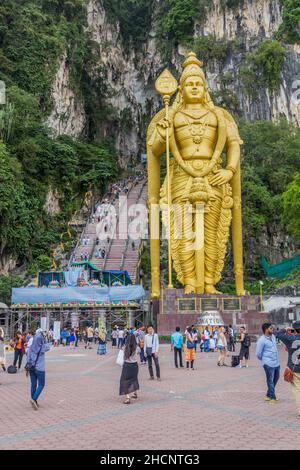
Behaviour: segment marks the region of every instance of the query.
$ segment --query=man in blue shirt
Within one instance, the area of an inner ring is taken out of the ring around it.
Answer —
[[[275,388],[280,376],[280,368],[278,352],[277,347],[276,337],[273,333],[273,327],[271,323],[264,323],[262,326],[263,335],[259,339],[257,343],[256,352],[256,356],[261,362],[265,371],[268,390],[265,399],[267,401],[271,404],[275,404],[277,400],[275,392]]]
[[[171,338],[171,342],[174,349],[174,353],[175,367],[178,368],[178,361],[177,357],[179,354],[180,366],[182,369],[183,367],[182,354],[183,340],[183,336],[180,332],[180,327],[176,327],[176,332],[172,334]]]

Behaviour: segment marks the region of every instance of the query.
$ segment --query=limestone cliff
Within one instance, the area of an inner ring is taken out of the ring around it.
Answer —
[[[286,46],[286,53],[278,89],[271,93],[267,88],[253,84],[257,96],[249,96],[241,82],[239,72],[244,63],[245,53],[253,51],[264,38],[273,38],[282,21],[282,6],[280,0],[245,0],[237,9],[224,8],[222,0],[212,0],[204,23],[195,22],[194,38],[211,35],[218,39],[239,41],[238,51],[229,51],[225,60],[221,62],[214,60],[204,64],[210,87],[217,94],[222,88],[222,77],[226,74],[232,78],[226,86],[227,92],[235,96],[241,115],[250,120],[263,119],[275,119],[282,115],[300,125],[300,105],[294,97],[300,73],[299,46]],[[152,113],[160,107],[160,101],[154,90],[154,81],[165,62],[156,41],[155,24],[153,24],[147,39],[138,52],[134,51],[125,54],[119,24],[110,22],[101,0],[87,0],[87,25],[86,34],[98,45],[95,68],[105,68],[107,75],[106,79],[111,88],[110,104],[121,118],[113,125],[102,122],[98,127],[97,132],[99,138],[111,133],[115,136],[121,163],[145,150],[144,137],[147,122]],[[74,136],[81,136],[85,131],[86,119],[82,97],[75,94],[70,87],[68,66],[64,54],[53,87],[54,109],[48,122],[58,135],[64,133]],[[185,48],[179,45],[168,58],[171,67],[179,74]],[[130,116],[130,122],[124,127],[121,117],[123,111]]]

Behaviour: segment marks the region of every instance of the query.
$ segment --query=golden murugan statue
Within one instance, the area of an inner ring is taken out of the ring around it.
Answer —
[[[202,65],[192,51],[183,64],[184,69],[177,89],[177,82],[167,70],[162,74],[161,84],[166,90],[164,97],[166,108],[161,110],[152,120],[149,126],[147,136],[148,170],[148,199],[150,214],[150,236],[152,291],[152,298],[158,298],[160,291],[160,262],[159,207],[168,207],[168,219],[168,227],[169,246],[174,268],[186,294],[197,293],[218,294],[215,285],[220,281],[223,268],[230,228],[232,222],[232,239],[237,295],[244,295],[241,206],[240,157],[240,147],[242,143],[235,121],[227,111],[214,105],[210,97]],[[160,158],[167,151],[167,158],[169,146],[172,155],[164,184],[160,189]],[[172,106],[168,107],[170,95],[178,91]],[[222,166],[222,153],[226,148],[226,168]]]

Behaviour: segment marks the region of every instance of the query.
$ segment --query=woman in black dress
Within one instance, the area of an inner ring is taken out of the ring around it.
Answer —
[[[250,337],[246,332],[246,331],[245,327],[240,327],[240,339],[241,347],[239,356],[240,360],[239,368],[245,367],[248,368],[248,361],[250,357],[250,355],[249,351],[251,342],[250,341]]]
[[[134,334],[128,334],[124,351],[124,363],[122,368],[122,372],[120,380],[120,395],[126,395],[124,402],[124,404],[130,404],[130,398],[137,399],[137,390],[139,390],[138,375],[138,368],[137,355],[136,351],[137,347],[136,339]]]

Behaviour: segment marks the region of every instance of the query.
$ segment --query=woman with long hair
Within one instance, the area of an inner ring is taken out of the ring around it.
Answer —
[[[190,364],[191,370],[194,370],[195,350],[195,343],[194,338],[193,331],[192,327],[188,327],[186,331],[185,351],[186,357],[186,366],[188,370]]]
[[[225,328],[222,326],[219,327],[219,328],[217,340],[217,348],[219,352],[218,362],[217,365],[220,366],[226,366],[225,362],[227,350],[227,343],[226,338],[224,332],[225,332]]]
[[[4,332],[3,328],[0,328],[0,364],[4,372],[6,371],[6,367],[5,366],[6,362],[5,357],[5,349],[4,336]]]
[[[103,328],[102,328],[99,333],[98,338],[99,346],[98,344],[97,354],[101,355],[105,355],[106,353],[106,338],[105,333]]]
[[[137,390],[139,390],[138,374],[137,349],[137,345],[136,338],[134,334],[128,334],[126,342],[124,352],[124,363],[122,368],[122,372],[120,380],[120,384],[119,395],[127,395],[123,403],[126,404],[131,404],[130,398],[137,399]]]

